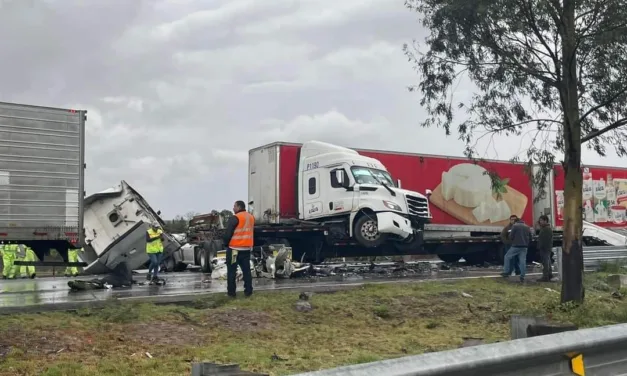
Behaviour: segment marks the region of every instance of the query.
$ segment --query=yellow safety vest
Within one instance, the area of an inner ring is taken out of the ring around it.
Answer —
[[[154,230],[151,227],[147,232],[151,241],[147,241],[146,249],[146,253],[152,254],[153,253],[161,253],[164,249],[163,244],[161,240],[161,236],[164,232],[160,229]]]

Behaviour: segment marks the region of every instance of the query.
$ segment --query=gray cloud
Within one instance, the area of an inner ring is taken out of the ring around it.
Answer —
[[[4,63],[0,78],[3,85],[0,100],[87,109],[87,192],[102,190],[125,178],[169,217],[181,212],[228,208],[234,200],[247,198],[247,149],[274,141],[301,141],[316,139],[348,146],[443,154],[460,154],[463,146],[455,138],[445,139],[442,130],[417,127],[425,115],[418,103],[420,98],[407,92],[406,86],[419,80],[402,54],[402,43],[426,36],[413,13],[403,8],[403,1],[373,0],[318,1],[194,0],[131,1],[125,0],[4,1],[0,7],[0,57]],[[520,141],[499,140],[493,153],[506,158]],[[470,96],[468,85],[461,85],[458,96]]]

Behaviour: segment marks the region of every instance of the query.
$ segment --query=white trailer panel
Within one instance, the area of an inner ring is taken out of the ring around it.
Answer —
[[[0,240],[18,240],[22,241],[41,240],[82,240],[82,215],[84,191],[84,146],[86,111],[80,111],[0,102]]]
[[[248,183],[249,205],[252,201],[253,214],[257,224],[279,223],[280,203],[279,163],[280,159],[280,144],[272,144],[258,148],[249,151],[249,176]],[[291,187],[284,187],[288,189]]]

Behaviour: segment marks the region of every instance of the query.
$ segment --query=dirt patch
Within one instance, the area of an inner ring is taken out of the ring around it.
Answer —
[[[45,330],[38,331],[34,330],[26,331],[20,328],[12,328],[4,331],[0,337],[0,350],[3,352],[11,348],[16,348],[21,350],[24,354],[45,355],[59,353],[77,347],[82,347],[83,340],[78,333],[64,333],[59,331]]]
[[[186,325],[164,321],[156,321],[151,323],[135,323],[125,327],[119,339],[121,341],[128,342],[133,341],[158,344],[163,345],[194,345],[198,346],[206,342],[206,333],[210,328],[188,324]]]
[[[232,331],[241,332],[255,332],[269,330],[274,328],[271,316],[263,312],[259,312],[247,310],[241,310],[230,310],[210,313],[208,316],[209,323],[214,324],[220,327],[228,329]]]

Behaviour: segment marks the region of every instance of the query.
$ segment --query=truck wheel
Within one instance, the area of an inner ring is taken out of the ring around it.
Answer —
[[[354,236],[358,243],[364,247],[373,248],[379,246],[385,242],[386,238],[385,234],[378,233],[378,224],[376,219],[376,215],[372,214],[373,215],[363,215],[358,218],[354,226]]]
[[[461,257],[459,256],[461,255],[451,254],[438,254],[438,257],[443,261],[447,263],[454,263],[458,262]]]
[[[216,241],[212,240],[208,245],[206,242],[200,250],[200,261],[201,271],[204,273],[211,273],[213,268],[212,261],[217,253],[218,249],[218,245]]]

